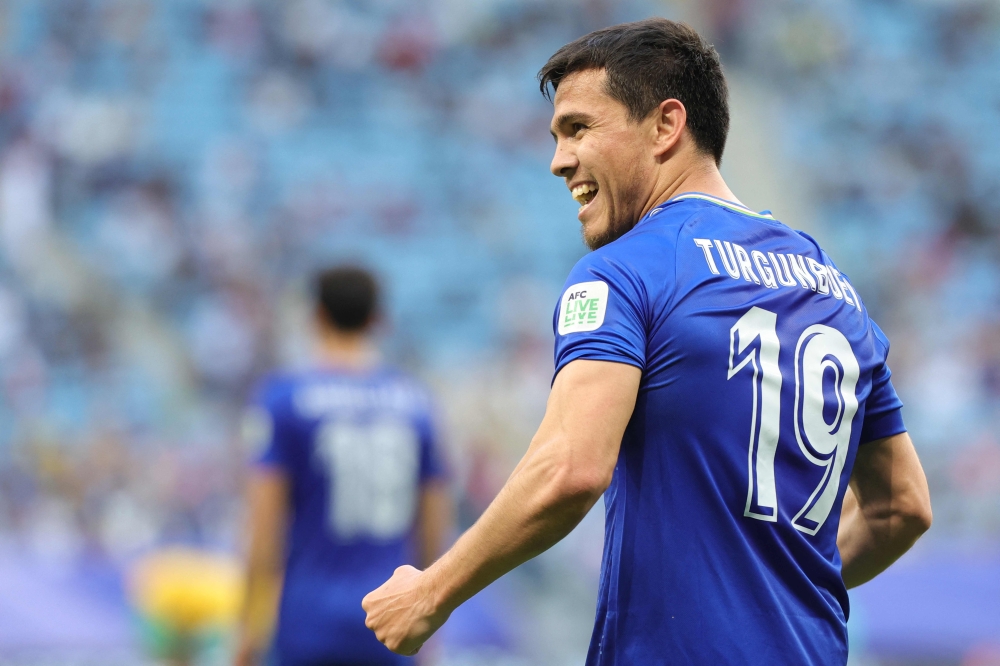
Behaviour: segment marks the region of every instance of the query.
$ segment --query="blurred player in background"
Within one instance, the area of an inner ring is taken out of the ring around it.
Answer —
[[[887,363],[888,342],[866,311],[856,291],[814,239],[738,202],[718,171],[729,127],[728,94],[717,52],[689,27],[663,19],[651,19],[594,32],[559,49],[539,73],[543,92],[554,91],[552,173],[563,179],[578,204],[584,239],[593,251],[573,268],[555,313],[556,372],[543,422],[520,463],[493,503],[450,551],[424,572],[404,567],[364,600],[368,624],[390,648],[411,655],[459,604],[514,567],[564,538],[605,492],[606,530],[597,619],[587,660],[589,666],[643,666],[657,664],[843,666],[847,661],[848,588],[873,578],[907,550],[930,525],[931,511],[925,476],[904,426]]]
[[[248,589],[236,660],[238,666],[266,663],[275,611],[277,620],[272,653],[279,666],[395,665],[408,662],[384,648],[365,627],[361,598],[400,566],[413,561],[427,567],[440,552],[451,526],[451,507],[426,390],[407,375],[380,364],[371,333],[378,313],[378,284],[368,272],[351,266],[323,271],[315,280],[315,319],[319,340],[319,363],[309,372],[272,378],[264,384],[248,417],[248,428],[262,448],[249,480],[249,534]]]

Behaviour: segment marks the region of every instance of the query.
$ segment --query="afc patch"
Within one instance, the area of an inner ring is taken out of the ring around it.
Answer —
[[[561,299],[558,324],[558,335],[565,335],[570,333],[591,331],[600,327],[604,321],[608,298],[608,284],[602,281],[593,281],[574,284],[566,290]]]

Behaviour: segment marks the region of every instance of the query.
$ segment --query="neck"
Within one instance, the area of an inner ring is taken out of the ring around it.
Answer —
[[[379,362],[378,353],[369,336],[365,333],[348,333],[332,330],[321,330],[319,337],[318,354],[321,364],[327,367],[361,370],[372,368]]]
[[[741,203],[726,184],[712,158],[699,158],[677,168],[669,168],[669,161],[665,162],[649,200],[641,215],[644,216],[655,207],[681,194],[688,192],[699,192],[737,203]]]

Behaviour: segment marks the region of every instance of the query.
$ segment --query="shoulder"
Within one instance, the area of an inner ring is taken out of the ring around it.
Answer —
[[[794,233],[799,237],[803,239],[813,246],[816,252],[823,260],[823,262],[836,266],[828,253],[824,250],[816,239],[807,232],[800,230],[794,230]]]
[[[819,258],[821,263],[834,269],[838,278],[844,279],[848,279],[848,276],[840,271],[832,256],[825,250],[815,238],[805,231],[799,230],[795,230],[795,234],[809,243],[815,251]]]
[[[885,355],[887,355],[890,347],[889,339],[879,326],[873,320],[869,318],[869,323],[872,334],[874,338],[882,348]]]
[[[575,311],[583,306],[603,309],[607,304],[610,293],[625,297],[628,301],[637,302],[644,292],[645,268],[642,253],[634,250],[624,237],[612,243],[589,253],[580,259],[571,271],[565,282],[558,309],[564,314],[569,310]]]
[[[253,389],[252,397],[242,415],[240,426],[241,439],[252,457],[256,458],[263,454],[273,440],[276,432],[286,432],[292,413],[291,398],[295,378],[287,374],[271,373],[261,378]]]

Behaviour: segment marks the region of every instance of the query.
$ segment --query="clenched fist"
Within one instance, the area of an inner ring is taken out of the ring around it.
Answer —
[[[367,614],[366,625],[389,650],[402,655],[415,655],[429,637],[446,621],[449,614],[436,608],[435,596],[425,573],[410,566],[403,566],[396,569],[392,577],[380,587],[365,596],[361,604]]]

